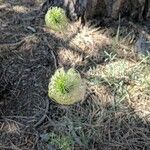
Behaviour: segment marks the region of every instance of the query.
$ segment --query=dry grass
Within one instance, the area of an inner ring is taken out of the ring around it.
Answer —
[[[107,47],[111,44],[111,42],[110,38],[108,38],[105,34],[101,34],[98,30],[100,29],[92,27],[84,26],[78,34],[70,41],[70,45],[72,45],[74,47],[81,49],[81,52],[87,55],[87,57],[93,56],[97,57],[95,56],[99,55],[100,51],[101,50]]]
[[[72,67],[78,64],[82,64],[83,56],[76,52],[74,52],[68,49],[62,49],[64,48],[60,49],[58,53],[58,57],[60,61],[60,64],[64,65],[67,64],[68,66],[72,66]]]
[[[140,33],[127,24],[124,26],[120,26],[119,33],[117,31],[118,25],[111,28],[103,28],[99,29],[87,26],[83,29],[79,28],[78,23],[71,24],[69,30],[65,33],[56,33],[46,28],[44,24],[44,15],[31,13],[33,9],[38,7],[36,1],[8,1],[0,3],[0,31],[0,70],[0,127],[0,149],[27,149],[44,150],[50,148],[63,149],[68,150],[73,149],[78,150],[82,149],[99,150],[143,150],[150,149],[150,93],[150,66],[149,57],[138,59],[132,48],[135,46],[133,41],[137,39]],[[47,88],[49,79],[56,69],[61,66],[68,68],[75,67],[87,81],[87,93],[84,101],[71,106],[62,106],[55,103],[48,99],[47,94]],[[131,37],[128,44],[127,40],[130,34],[137,36],[132,41]],[[115,32],[115,37],[107,34],[111,31]]]

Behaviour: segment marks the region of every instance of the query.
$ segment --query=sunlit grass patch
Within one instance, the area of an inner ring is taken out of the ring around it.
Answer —
[[[127,86],[127,89],[129,93],[131,99],[139,99],[139,98],[144,96],[145,98],[145,96],[150,99],[150,64],[144,63],[142,63],[137,65],[133,68],[132,73],[130,76],[131,81],[132,81],[130,85]]]
[[[102,76],[104,78],[122,78],[126,76],[127,76],[128,73],[131,69],[132,62],[130,62],[122,59],[120,60],[116,60],[118,61],[108,63],[107,65],[103,67]]]
[[[88,73],[93,76],[95,76],[100,77],[102,81],[100,82],[105,82],[107,84],[111,86],[114,82],[118,80],[119,82],[119,79],[123,79],[127,77],[128,77],[129,72],[131,71],[132,67],[133,66],[136,64],[129,61],[121,59],[119,60],[115,60],[117,61],[106,63],[108,64],[100,65],[96,65],[98,66],[94,69],[90,69]]]
[[[110,62],[104,65],[99,65],[94,69],[89,70],[87,73],[90,77],[90,82],[95,84],[95,90],[99,87],[103,87],[104,86],[109,87],[109,89],[107,93],[109,94],[111,89],[112,96],[113,95],[114,95],[115,103],[116,101],[117,105],[123,102],[135,101],[139,99],[140,97],[142,98],[149,99],[150,97],[149,92],[150,94],[150,66],[148,62],[146,60],[149,58],[145,58],[147,59],[140,62],[133,62],[126,60],[122,59],[114,61],[115,62]]]

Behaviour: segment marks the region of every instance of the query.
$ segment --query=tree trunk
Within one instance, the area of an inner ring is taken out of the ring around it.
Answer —
[[[67,10],[66,11],[68,16],[71,20],[75,20],[80,17],[83,19],[81,20],[87,21],[96,18],[106,18],[117,19],[119,16],[120,14],[120,17],[125,17],[139,21],[146,20],[150,20],[150,0],[48,0],[45,2],[47,2],[46,6],[57,6],[62,7]]]
[[[119,16],[120,14],[120,17],[125,17],[140,21],[144,19],[145,20],[146,20],[150,19],[150,0],[87,0],[87,2],[85,14],[85,19],[91,19],[95,17],[95,16],[102,17],[108,17],[113,19],[117,19]]]

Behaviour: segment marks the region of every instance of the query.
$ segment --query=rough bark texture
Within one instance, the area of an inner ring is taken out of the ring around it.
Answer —
[[[82,17],[82,20],[87,21],[96,17],[102,18],[105,17],[109,18],[116,19],[120,16],[119,15],[122,17],[126,17],[132,19],[141,21],[142,20],[150,20],[150,0],[48,0],[47,2],[48,6],[57,6],[62,7],[65,9],[68,16],[71,20],[75,20],[79,18],[80,17]]]
[[[150,19],[150,0],[87,0],[86,13],[89,14],[90,14],[90,18],[92,18],[96,15],[102,17],[109,17],[115,19],[116,19],[119,17],[119,13],[121,17],[127,17],[132,19],[141,20],[145,19],[146,20]],[[88,20],[88,16],[89,15],[85,16]]]

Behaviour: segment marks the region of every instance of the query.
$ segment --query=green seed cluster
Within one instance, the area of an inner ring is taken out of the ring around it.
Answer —
[[[48,93],[49,97],[53,99],[55,101],[60,104],[69,105],[84,99],[86,88],[84,81],[81,78],[80,74],[78,73],[73,69],[72,68],[65,72],[63,68],[59,68],[52,77],[50,81],[48,89]]]
[[[68,25],[68,20],[66,16],[65,11],[61,8],[57,7],[53,7],[51,8],[47,11],[47,12],[45,16],[45,20],[46,26],[56,31],[62,31],[66,29]]]

